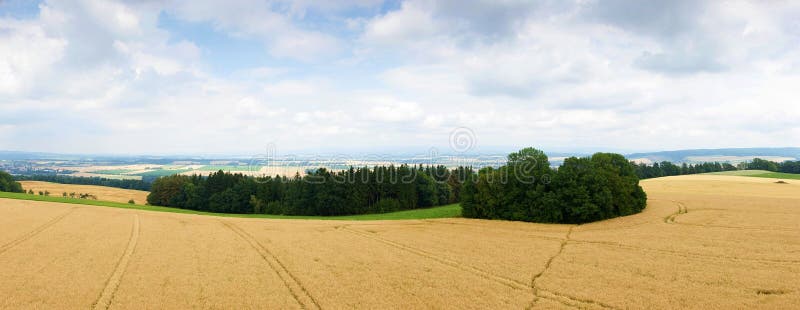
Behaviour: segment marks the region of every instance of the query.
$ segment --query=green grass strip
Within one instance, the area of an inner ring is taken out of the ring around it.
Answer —
[[[738,176],[757,177],[764,178],[787,179],[800,179],[800,174],[792,174],[788,173],[772,172],[764,170],[741,170],[737,171],[729,171],[723,172],[707,173],[713,175],[723,175]]]
[[[410,210],[379,214],[371,214],[344,216],[292,216],[257,214],[234,214],[207,212],[167,207],[135,205],[122,203],[82,199],[34,195],[19,193],[0,192],[0,198],[49,202],[86,205],[150,211],[205,215],[225,217],[248,218],[287,219],[343,220],[397,220],[420,219],[447,218],[461,217],[461,208],[459,204],[454,204],[431,208]]]
[[[800,180],[800,174],[781,173],[777,172],[770,172],[766,173],[750,175],[748,176],[752,177],[768,178],[781,179],[791,179]]]

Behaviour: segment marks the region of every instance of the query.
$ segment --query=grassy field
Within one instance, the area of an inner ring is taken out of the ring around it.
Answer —
[[[740,176],[757,177],[764,178],[787,179],[793,179],[800,180],[800,174],[792,174],[786,173],[774,172],[763,170],[739,170],[737,171],[729,171],[723,172],[707,173],[710,175],[721,175]]]
[[[293,309],[347,308],[564,309],[794,309],[800,302],[800,187],[800,183],[776,184],[774,179],[739,176],[693,175],[642,180],[649,202],[643,213],[584,225],[564,225],[452,218],[388,221],[335,221],[241,218],[179,214],[196,212],[153,207],[117,205],[107,208],[48,202],[55,198],[34,196],[48,201],[0,199],[0,297],[0,308],[270,308]],[[363,216],[349,219],[371,219]]]
[[[800,174],[778,173],[780,172],[770,172],[766,173],[754,175],[751,176],[755,177],[772,178],[781,179],[791,179],[800,180]]]
[[[424,209],[409,210],[389,213],[342,216],[290,216],[258,214],[234,214],[218,213],[198,211],[167,207],[138,205],[132,205],[127,203],[73,198],[66,198],[60,197],[60,192],[56,197],[54,192],[49,196],[44,196],[19,193],[0,192],[0,198],[27,200],[98,206],[129,209],[187,214],[209,215],[225,217],[256,218],[281,219],[305,219],[328,220],[394,220],[417,219],[446,218],[461,217],[461,206],[457,204]]]

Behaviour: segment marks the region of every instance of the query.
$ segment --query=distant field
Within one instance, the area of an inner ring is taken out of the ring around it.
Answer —
[[[37,197],[39,191],[49,191],[51,196],[61,198],[63,193],[89,194],[97,196],[98,200],[115,202],[120,203],[126,203],[132,198],[136,204],[146,204],[146,198],[149,192],[145,191],[116,188],[112,187],[89,185],[64,184],[36,181],[20,181],[25,191],[33,190]],[[85,199],[71,198],[66,198],[81,203],[86,202]]]
[[[137,171],[138,170],[130,169],[112,169],[110,170],[102,170],[92,171],[91,173],[99,174],[118,175],[126,174],[132,172]]]
[[[741,170],[737,171],[729,171],[723,172],[707,173],[710,175],[723,175],[738,176],[759,177],[764,178],[787,179],[800,179],[800,174],[791,174],[787,173],[773,172],[762,170]]]
[[[135,174],[135,175],[145,177],[157,177],[166,176],[184,173],[184,172],[193,171],[190,169],[158,169],[156,170],[152,170]]]
[[[795,157],[775,156],[723,156],[717,155],[715,156],[687,156],[685,159],[691,162],[699,163],[708,162],[727,162],[735,164],[737,163],[751,161],[755,158],[760,158],[766,160],[778,162],[788,161],[795,160]]]
[[[262,168],[259,166],[252,167],[248,166],[217,166],[212,165],[208,166],[204,166],[195,170],[204,171],[220,171],[218,170],[234,172],[241,171],[258,171]]]
[[[95,178],[116,179],[121,180],[125,179],[134,180],[141,180],[143,177],[136,175],[124,175],[106,174],[102,174],[83,172],[78,172],[76,173],[68,174],[68,176],[79,177],[91,177]]]
[[[112,208],[0,198],[0,300],[0,308],[69,309],[225,308],[334,309],[348,308],[459,309],[795,309],[800,301],[800,184],[778,184],[772,179],[739,176],[689,175],[642,180],[650,201],[642,213],[584,225],[563,225],[453,218],[389,221],[332,221],[242,218],[140,211],[149,210],[199,214],[193,211],[89,201],[85,204],[113,204]],[[457,212],[457,205],[403,213],[416,217],[421,212]],[[389,214],[355,217],[349,219],[384,219]],[[0,197],[17,198],[30,195],[0,193]],[[55,197],[32,197],[55,201]]]

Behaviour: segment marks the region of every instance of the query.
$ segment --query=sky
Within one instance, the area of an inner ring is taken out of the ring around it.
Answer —
[[[485,151],[533,146],[548,151],[648,151],[695,148],[800,146],[800,1],[659,1],[585,0],[529,1],[501,0],[383,1],[379,0],[297,1],[169,1],[0,0],[0,150],[112,154],[253,154],[272,148],[278,152],[386,152],[437,149],[440,153]]]

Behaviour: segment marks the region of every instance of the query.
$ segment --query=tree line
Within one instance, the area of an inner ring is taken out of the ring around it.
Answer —
[[[157,178],[153,183],[147,199],[148,204],[204,211],[228,213],[252,213],[286,215],[307,215],[326,216],[380,213],[430,207],[460,202],[464,180],[474,173],[470,167],[447,168],[443,166],[390,165],[384,166],[353,168],[336,172],[320,168],[304,176],[249,177],[238,173],[229,173],[221,170],[206,177],[197,175],[189,176],[176,175]]]
[[[10,192],[23,193],[24,191],[20,183],[15,181],[14,177],[8,173],[4,171],[0,171],[0,191],[5,192]]]
[[[480,170],[464,183],[461,203],[463,216],[473,218],[499,219],[536,222],[559,223],[584,223],[637,213],[645,209],[647,197],[639,183],[635,165],[619,154],[597,153],[590,157],[580,158],[575,157],[567,158],[559,168],[550,168],[546,153],[533,148],[526,148],[509,155],[506,165],[497,168],[487,167]]]
[[[800,174],[800,161],[785,161],[780,163],[759,158],[754,158],[751,162],[743,163],[744,168],[748,170],[765,170],[774,172],[791,173],[796,174]]]
[[[710,162],[693,164],[682,163],[680,166],[668,161],[663,161],[659,163],[657,162],[650,165],[642,163],[635,166],[637,176],[641,179],[656,178],[660,177],[671,176],[695,174],[715,172],[730,171],[738,170],[738,168],[729,163]]]
[[[641,179],[655,178],[659,177],[694,174],[717,172],[743,170],[763,170],[777,172],[800,174],[800,161],[792,161],[776,162],[758,158],[754,158],[751,162],[742,162],[735,166],[729,163],[710,162],[694,164],[683,163],[678,165],[668,161],[663,161],[659,163],[654,163],[650,165],[642,163],[635,165],[637,176]]]
[[[64,175],[21,175],[16,177],[17,180],[34,181],[41,181],[64,184],[93,185],[127,189],[149,191],[151,187],[151,183],[140,180],[128,179],[113,179],[97,177],[80,177]]]

